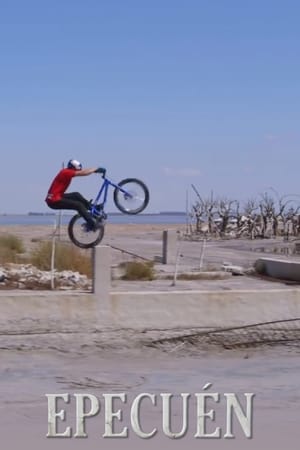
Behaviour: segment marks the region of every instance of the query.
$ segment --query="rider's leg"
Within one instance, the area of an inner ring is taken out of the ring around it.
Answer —
[[[79,201],[74,200],[66,198],[62,198],[61,200],[54,202],[48,203],[48,206],[53,209],[63,210],[61,209],[70,210],[75,210],[85,219],[89,226],[91,226],[93,229],[95,225],[95,221],[93,218],[89,213],[83,204]]]
[[[92,201],[93,200],[89,201],[83,196],[78,192],[74,192],[70,193],[65,193],[63,196],[63,198],[79,201],[84,205],[86,209],[90,209]],[[95,205],[95,209],[99,212],[103,210],[104,206],[104,203],[99,203],[101,204]]]
[[[72,192],[70,193],[65,193],[62,198],[63,200],[65,199],[77,201],[82,203],[86,209],[89,209],[90,205],[90,203],[83,195],[78,192]]]

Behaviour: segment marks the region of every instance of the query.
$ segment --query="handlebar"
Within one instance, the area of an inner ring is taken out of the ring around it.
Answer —
[[[106,169],[102,168],[97,168],[99,169],[95,170],[95,174],[96,173],[102,176],[102,178],[105,178],[106,173]]]

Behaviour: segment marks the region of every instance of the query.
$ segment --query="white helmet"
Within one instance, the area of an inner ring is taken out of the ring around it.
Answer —
[[[82,165],[78,160],[72,159],[68,162],[67,168],[72,169],[78,170],[82,170]]]

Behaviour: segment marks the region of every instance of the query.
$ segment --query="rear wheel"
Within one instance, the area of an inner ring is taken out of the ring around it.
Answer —
[[[125,179],[118,183],[118,187],[114,191],[114,202],[117,208],[122,212],[126,214],[137,214],[143,211],[147,206],[149,202],[149,191],[146,185],[141,181],[137,179],[133,178]]]
[[[104,225],[100,223],[95,230],[91,230],[89,226],[84,218],[78,214],[72,217],[68,225],[68,233],[71,240],[75,245],[81,248],[85,248],[85,249],[93,247],[100,243],[104,235]]]

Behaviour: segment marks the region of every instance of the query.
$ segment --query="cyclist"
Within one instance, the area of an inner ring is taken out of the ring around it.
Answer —
[[[52,209],[63,210],[61,209],[72,210],[76,210],[86,221],[91,229],[93,230],[97,229],[97,221],[90,215],[89,210],[90,202],[78,192],[65,193],[71,182],[73,177],[78,176],[86,176],[95,173],[103,174],[107,171],[103,168],[89,168],[83,169],[81,163],[75,159],[70,159],[66,167],[60,170],[53,180],[49,189],[45,200],[48,206]]]

